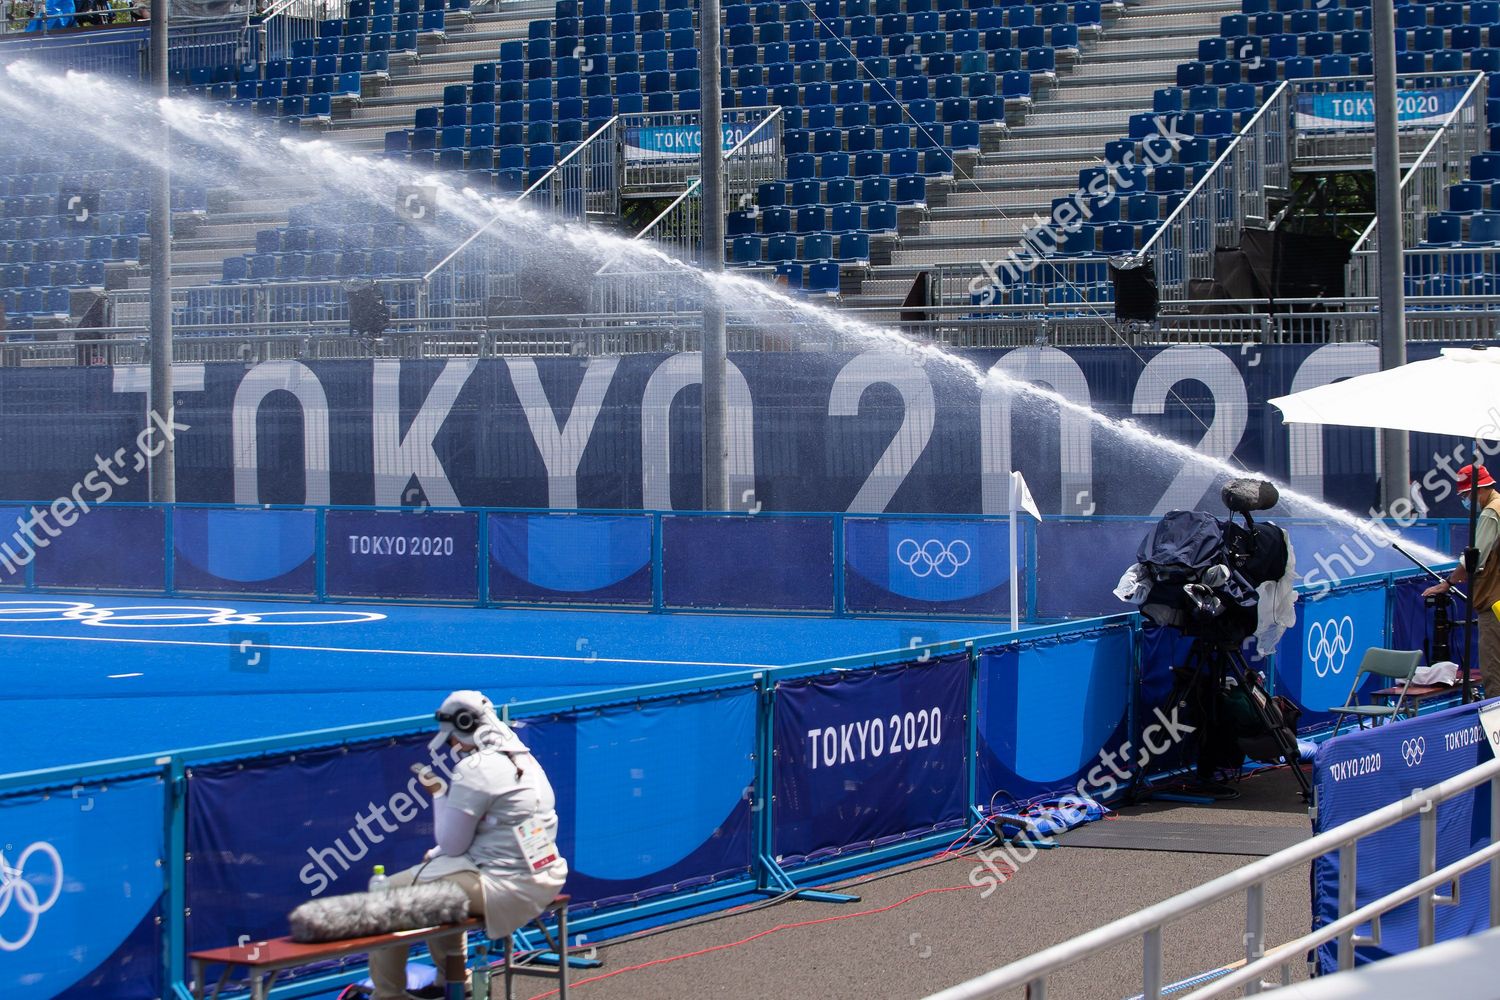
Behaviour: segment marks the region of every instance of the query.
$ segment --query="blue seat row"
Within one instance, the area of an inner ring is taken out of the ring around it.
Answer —
[[[812,130],[785,130],[782,144],[787,155],[816,154],[835,152],[854,153],[908,149],[946,148],[952,150],[978,149],[980,142],[980,122],[963,120],[951,123],[919,123],[915,125],[895,124],[881,127],[861,126]]]
[[[1500,211],[1500,182],[1468,180],[1454,184],[1447,189],[1447,208],[1450,213],[1464,215],[1486,211]]]
[[[139,236],[145,234],[143,225],[140,232],[117,235],[101,235],[60,240],[16,241],[0,242],[0,261],[11,266],[66,261],[80,262],[93,260],[104,261],[138,260],[139,256]]]
[[[99,259],[23,265],[15,264],[0,266],[0,286],[16,288],[61,286],[70,287],[102,287],[104,283],[104,261]]]
[[[776,263],[775,272],[778,283],[791,292],[812,295],[838,295],[841,290],[841,264],[837,261],[822,261],[810,264],[792,261]],[[849,263],[864,263],[862,258],[850,258]]]
[[[362,276],[376,277],[422,275],[436,260],[435,252],[425,247],[410,247],[402,250],[378,249],[372,251],[256,253],[225,259],[223,267],[223,281],[263,281],[304,279],[309,277]]]
[[[910,175],[894,178],[878,175],[860,179],[840,178],[824,181],[808,179],[791,183],[780,181],[760,184],[755,197],[756,210],[819,204],[834,205],[857,202],[865,204],[888,202],[903,204],[921,204],[926,202],[926,178],[922,175]]]
[[[892,203],[876,203],[867,205],[852,203],[829,206],[810,204],[795,208],[758,208],[754,211],[738,211],[730,213],[726,225],[726,235],[732,238],[749,235],[763,235],[858,232],[875,233],[896,231],[898,222],[898,206]]]
[[[1234,84],[1227,86],[1201,85],[1184,88],[1178,87],[1162,88],[1155,91],[1153,97],[1153,110],[1157,112],[1204,111],[1220,109],[1233,110],[1256,110],[1270,93],[1251,84]]]
[[[1479,211],[1465,214],[1445,212],[1434,213],[1428,216],[1426,246],[1487,246],[1500,245],[1500,212]]]
[[[869,236],[865,233],[844,233],[835,238],[833,234],[818,233],[800,237],[792,234],[780,234],[768,236],[745,235],[733,238],[729,259],[731,265],[746,266],[799,262],[806,264],[839,261],[865,263],[869,261]]]
[[[69,317],[71,310],[71,294],[68,288],[25,288],[14,290],[0,290],[0,304],[4,309],[10,327],[15,327],[13,320],[23,317]],[[25,328],[30,328],[30,324],[26,324]]]
[[[291,59],[336,57],[342,55],[365,53],[371,54],[410,51],[416,51],[418,36],[424,32],[438,29],[423,29],[419,23],[402,24],[394,31],[386,31],[373,34],[298,40],[294,42],[290,53]]]
[[[787,157],[787,181],[793,181],[816,178],[831,179],[847,177],[859,178],[881,175],[892,177],[916,174],[931,176],[951,175],[953,168],[951,155],[941,148],[930,148],[925,150],[905,149],[885,153],[881,151],[869,151],[852,154],[840,152],[820,154],[800,154]]]
[[[976,306],[1009,305],[1023,306],[1104,304],[1114,302],[1114,285],[1108,281],[1094,281],[1081,283],[1071,281],[1067,283],[1049,286],[1038,283],[1025,283],[1007,286],[991,285],[971,295],[971,304]],[[1082,309],[1074,315],[1093,315],[1096,310]]]
[[[1177,85],[1182,88],[1206,84],[1229,85],[1240,83],[1271,83],[1283,79],[1309,79],[1320,76],[1370,75],[1373,64],[1369,53],[1355,55],[1332,55],[1315,58],[1303,56],[1283,60],[1263,58],[1246,62],[1230,59],[1206,63],[1194,60],[1177,66]]]

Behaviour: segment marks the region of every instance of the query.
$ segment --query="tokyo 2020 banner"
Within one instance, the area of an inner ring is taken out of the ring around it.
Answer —
[[[731,357],[728,388],[732,501],[740,510],[1005,513],[1009,470],[1021,469],[1044,513],[1149,515],[1215,501],[1213,470],[1092,419],[1089,409],[1251,470],[1264,470],[1306,493],[1363,511],[1375,500],[1375,435],[1372,431],[1286,427],[1265,399],[1377,369],[1378,350],[1367,343],[1287,346],[1056,349],[1044,347],[969,352],[968,359],[995,376],[982,387],[958,369],[891,352],[738,354]],[[178,497],[183,502],[694,510],[700,495],[700,361],[696,354],[609,357],[182,364],[176,369]],[[148,380],[140,367],[0,371],[1,497],[36,501],[65,495],[101,461],[131,448],[144,420]],[[147,499],[145,472],[112,485],[115,500]],[[1453,443],[1418,436],[1413,455],[1450,451]],[[1015,390],[1016,381],[1044,386],[1056,395],[1048,399]],[[1441,345],[1420,344],[1411,353],[1426,357]]]

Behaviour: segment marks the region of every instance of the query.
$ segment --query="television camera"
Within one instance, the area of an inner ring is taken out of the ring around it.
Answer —
[[[1212,777],[1218,767],[1237,766],[1244,757],[1291,764],[1305,799],[1312,793],[1306,776],[1297,765],[1300,759],[1295,732],[1297,708],[1267,692],[1260,674],[1248,665],[1241,648],[1257,632],[1261,585],[1284,578],[1291,553],[1286,534],[1272,522],[1255,520],[1255,514],[1275,508],[1280,496],[1274,485],[1260,479],[1234,479],[1223,487],[1220,498],[1232,516],[1222,521],[1202,511],[1170,511],[1148,532],[1138,548],[1133,599],[1148,620],[1194,639],[1184,665],[1174,668],[1174,685],[1167,704],[1188,708],[1201,722],[1197,769],[1201,787],[1217,787]]]

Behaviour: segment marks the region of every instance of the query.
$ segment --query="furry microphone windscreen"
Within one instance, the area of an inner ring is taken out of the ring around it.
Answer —
[[[465,890],[454,882],[439,879],[427,883],[372,892],[356,893],[309,901],[299,906],[288,915],[292,939],[299,943],[321,943],[424,928],[464,921],[469,915],[469,899]]]

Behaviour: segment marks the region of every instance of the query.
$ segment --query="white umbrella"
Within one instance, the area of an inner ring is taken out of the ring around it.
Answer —
[[[1269,400],[1282,411],[1285,423],[1305,423],[1391,429],[1454,435],[1470,439],[1500,438],[1500,348],[1444,348],[1439,357],[1352,378]]]
[[[1285,422],[1378,428],[1455,435],[1475,441],[1475,464],[1480,464],[1477,440],[1500,438],[1500,348],[1443,348],[1440,356],[1269,400],[1282,411]],[[1465,596],[1467,641],[1463,669],[1463,700],[1470,699],[1469,682],[1473,670],[1475,613],[1471,592]],[[1466,566],[1477,566],[1478,553],[1471,542],[1463,557]],[[1469,539],[1476,537],[1478,510],[1470,509]]]

